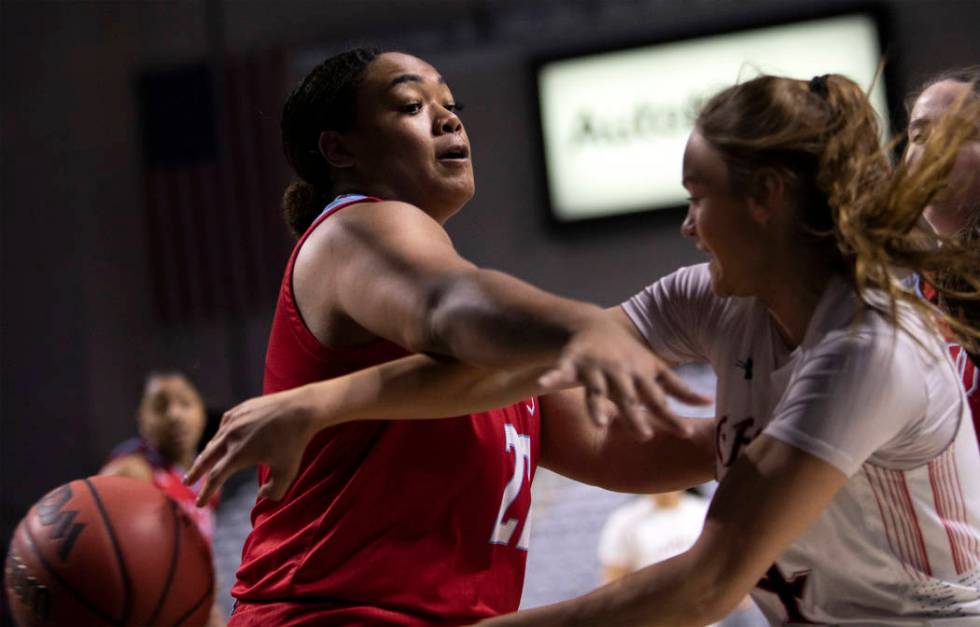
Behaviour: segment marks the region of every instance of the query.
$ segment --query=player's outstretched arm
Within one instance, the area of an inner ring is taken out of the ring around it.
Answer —
[[[267,464],[270,470],[270,480],[261,487],[259,496],[278,499],[283,496],[297,473],[303,451],[316,433],[325,428],[356,420],[389,419],[407,420],[449,417],[504,406],[528,397],[541,389],[538,379],[541,368],[512,371],[486,370],[454,362],[438,362],[426,356],[415,355],[343,376],[248,400],[225,412],[218,431],[194,462],[185,479],[185,483],[193,483],[203,476],[207,477],[197,499],[200,506],[234,472],[258,464]]]
[[[260,488],[261,497],[282,498],[295,475],[304,449],[318,430],[354,420],[387,419],[423,419],[460,415],[507,405],[537,393],[575,385],[574,376],[563,381],[552,372],[544,384],[541,379],[543,368],[536,366],[505,371],[478,368],[455,362],[439,362],[419,354],[344,376],[245,401],[225,413],[219,430],[193,464],[185,481],[191,482],[208,475],[198,499],[202,503],[235,471],[262,463],[270,467],[270,480]],[[625,460],[622,471],[602,471],[610,476],[595,482],[610,488],[649,485],[651,459],[666,463],[691,448],[691,425],[670,413],[671,425],[680,425],[680,430],[658,429],[652,447],[631,446],[624,440],[645,429],[652,430],[662,421],[660,417],[635,405],[609,427],[607,401],[591,390],[584,393],[588,403],[582,403],[581,397],[555,398],[545,416],[552,416],[543,449],[555,452],[546,456],[562,472],[587,480],[597,471],[589,466],[594,460],[599,468],[619,454]],[[709,462],[678,473],[663,473],[660,479],[696,483],[693,477],[710,476],[710,452],[702,456],[700,443],[697,454],[684,458],[685,463],[704,458]],[[663,379],[671,394],[688,403],[706,403],[708,399],[689,392],[669,369]],[[595,430],[605,431],[613,428],[614,436],[605,440],[606,447],[592,447]],[[583,425],[586,406],[602,417],[602,424]],[[618,310],[608,310],[613,323],[635,332],[630,322],[615,316]],[[677,433],[674,439],[666,438],[666,432]],[[648,456],[663,449],[663,455]],[[628,428],[618,423],[629,420]]]
[[[534,625],[701,625],[719,621],[734,608],[765,574],[780,553],[811,525],[846,481],[844,473],[820,459],[773,438],[762,435],[751,444],[726,475],[714,497],[701,536],[690,550],[674,558],[648,567],[585,595],[571,600],[493,619],[480,624],[499,626]]]
[[[198,497],[201,504],[234,472],[261,463],[270,467],[270,480],[259,489],[262,497],[281,498],[297,473],[302,454],[310,440],[321,429],[354,420],[387,419],[421,419],[454,416],[504,406],[538,393],[577,385],[576,377],[538,366],[503,371],[479,368],[455,362],[440,362],[418,355],[376,366],[346,376],[248,400],[225,413],[219,430],[195,461],[185,479],[190,484],[206,474],[208,478]],[[700,444],[692,447],[692,426],[664,408],[655,414],[635,400],[613,425],[614,433],[599,450],[591,446],[594,429],[606,432],[609,424],[605,396],[587,387],[584,404],[579,396],[556,400],[549,414],[555,417],[547,431],[554,463],[576,469],[563,471],[586,480],[594,470],[585,467],[595,461],[604,465],[618,454],[625,460],[621,473],[613,472],[598,483],[610,488],[650,484],[650,453],[663,453],[652,458],[664,463],[693,448],[698,452],[683,459],[695,468],[660,476],[691,484],[710,478],[710,452],[703,455],[702,437],[693,438]],[[689,390],[665,365],[660,384],[672,395],[685,402],[702,404],[711,401]],[[617,308],[606,313],[612,326],[622,328],[628,337],[637,332]],[[630,446],[625,440],[636,433],[655,432],[659,435],[651,447]],[[576,422],[585,422],[585,408],[601,420],[590,427]],[[569,462],[568,451],[582,453],[580,460]],[[664,394],[653,382],[648,382],[655,393]],[[664,397],[656,399],[666,407]],[[703,458],[707,464],[693,464]],[[569,429],[567,438],[560,432]]]
[[[315,230],[299,254],[294,282],[298,297],[314,307],[318,297],[373,334],[388,339],[417,353],[440,354],[478,367],[511,369],[558,364],[555,387],[575,383],[586,386],[591,397],[611,399],[644,437],[652,434],[651,423],[660,428],[679,428],[666,408],[666,394],[691,402],[698,397],[672,376],[668,366],[649,351],[644,341],[632,330],[594,305],[552,295],[504,273],[478,268],[458,255],[441,225],[416,207],[395,201],[359,204],[356,211],[338,213],[326,230]],[[323,281],[321,268],[330,268],[330,281]],[[639,416],[640,408],[648,410],[649,416]]]

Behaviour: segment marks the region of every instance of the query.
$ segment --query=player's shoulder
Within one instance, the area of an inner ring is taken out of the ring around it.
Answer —
[[[919,312],[906,303],[897,303],[894,320],[890,313],[877,308],[863,310],[850,324],[841,326],[828,333],[818,345],[822,352],[828,351],[866,355],[871,360],[881,362],[893,362],[896,358],[902,361],[911,361],[923,366],[944,355],[945,344],[937,328]]]
[[[132,437],[117,444],[111,451],[109,455],[109,460],[113,460],[120,457],[136,454],[143,454],[146,449],[144,441],[139,437]]]
[[[416,220],[433,221],[431,217],[419,207],[411,203],[397,200],[376,199],[376,200],[356,203],[356,205],[342,211],[338,211],[336,215],[324,222],[340,225],[361,224],[370,224],[378,221],[382,224],[388,224],[394,221],[412,221]]]
[[[348,245],[362,250],[365,243],[392,240],[411,240],[416,235],[426,238],[445,233],[440,224],[419,207],[410,203],[393,200],[376,200],[371,202],[360,202],[333,215],[321,222],[309,236],[309,244],[315,247],[326,245],[334,250],[346,251]]]

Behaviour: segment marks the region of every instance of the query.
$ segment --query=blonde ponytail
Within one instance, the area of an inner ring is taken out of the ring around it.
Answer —
[[[842,75],[829,75],[804,81],[765,75],[722,91],[708,101],[695,122],[700,133],[725,158],[734,192],[750,194],[758,170],[769,167],[783,174],[788,188],[798,202],[801,241],[822,251],[830,267],[850,281],[863,302],[880,309],[868,299],[868,289],[882,290],[889,298],[883,312],[898,325],[898,303],[907,302],[924,314],[935,314],[932,308],[902,286],[899,276],[914,271],[936,280],[940,298],[961,304],[938,314],[974,351],[980,334],[977,320],[958,312],[974,310],[980,294],[980,254],[975,237],[944,240],[937,248],[933,235],[919,227],[922,211],[945,185],[961,146],[977,134],[978,99],[961,102],[935,126],[917,163],[892,168],[888,147],[881,145],[877,117],[861,87]]]

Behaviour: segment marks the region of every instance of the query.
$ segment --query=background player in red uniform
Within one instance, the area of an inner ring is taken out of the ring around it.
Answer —
[[[154,372],[147,377],[139,406],[137,419],[139,436],[123,442],[113,449],[106,464],[98,474],[125,476],[152,483],[178,504],[190,517],[210,545],[213,539],[218,495],[214,494],[199,508],[194,504],[202,485],[187,486],[182,481],[185,470],[190,467],[206,424],[206,413],[203,401],[197,389],[186,376],[178,372]],[[217,601],[212,610],[209,626],[214,627],[225,624]]]
[[[405,54],[355,50],[330,58],[312,71],[284,104],[282,128],[285,153],[299,178],[284,197],[285,217],[299,239],[285,271],[268,345],[264,389],[269,393],[336,376],[415,352],[444,355],[486,368],[543,368],[564,354],[581,382],[588,384],[594,406],[609,395],[647,436],[649,414],[667,431],[685,430],[664,406],[665,390],[691,402],[699,400],[631,333],[594,306],[552,296],[506,275],[476,267],[457,255],[442,225],[474,195],[469,141],[457,114],[460,108],[442,77],[430,64]],[[355,423],[317,433],[303,455],[286,461],[296,478],[281,502],[265,498],[286,491],[276,468],[260,468],[261,488],[233,594],[238,600],[231,624],[393,624],[466,623],[517,608],[523,583],[531,479],[540,454],[558,465],[577,450],[560,446],[548,453],[540,436],[540,407],[533,396],[512,405],[446,421]],[[591,455],[583,454],[574,463],[595,475]]]
[[[938,236],[980,246],[980,128],[978,134],[961,148],[949,180],[947,191],[935,199],[925,210],[923,215]],[[937,119],[960,99],[980,99],[980,65],[967,68],[950,70],[932,78],[907,101],[910,114],[906,160],[911,161],[918,159],[923,145]],[[958,369],[970,404],[976,429],[980,434],[980,351],[968,349],[950,338],[949,350]],[[923,296],[947,310],[952,310],[975,326],[980,326],[980,302],[947,297],[940,299],[930,281],[919,281],[918,286]],[[951,282],[941,272],[929,279],[941,284]],[[957,288],[955,282],[947,287]],[[961,289],[970,287],[960,284]]]

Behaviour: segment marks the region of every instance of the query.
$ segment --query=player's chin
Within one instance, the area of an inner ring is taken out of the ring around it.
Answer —
[[[448,203],[461,207],[466,203],[473,198],[475,191],[475,183],[471,169],[459,172],[447,172],[438,178],[437,184],[440,190],[440,195],[448,201]]]
[[[438,177],[443,185],[460,190],[468,190],[472,194],[474,187],[474,176],[472,168],[467,160],[466,164],[455,166],[447,166],[443,164],[439,165]]]
[[[176,460],[182,459],[187,455],[193,453],[193,445],[189,442],[185,442],[184,438],[174,437],[158,442],[157,447],[160,453],[169,459]]]

